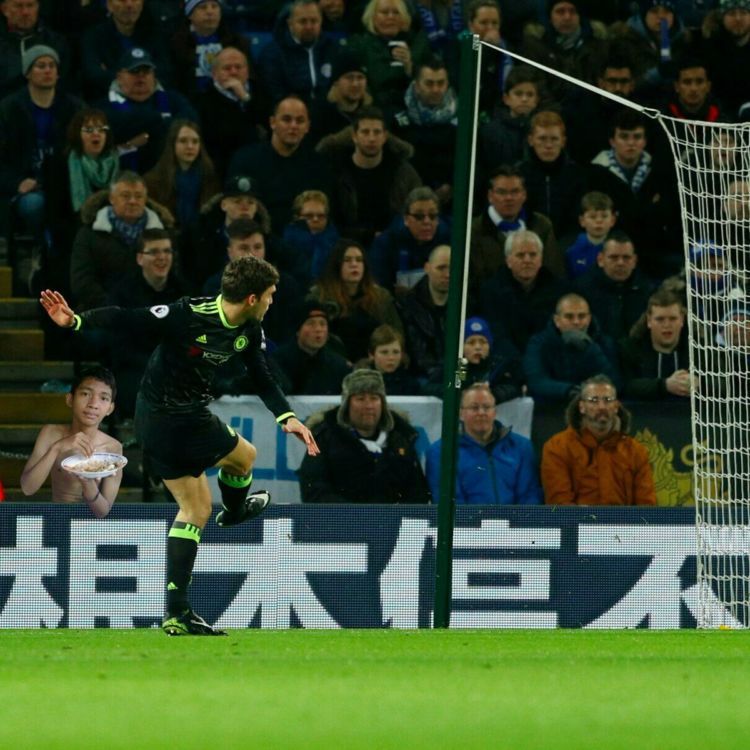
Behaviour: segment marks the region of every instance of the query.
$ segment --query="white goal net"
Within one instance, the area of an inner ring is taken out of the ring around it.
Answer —
[[[685,255],[685,276],[693,388],[691,397],[697,542],[698,627],[750,627],[750,297],[750,124],[705,123],[671,118],[645,108],[521,56],[482,41],[477,65],[479,71],[482,53],[503,54],[656,119],[668,136],[678,181]]]
[[[669,136],[679,186],[685,244],[688,315],[692,372],[696,380],[692,396],[692,416],[697,542],[697,571],[699,591],[698,627],[750,627],[750,306],[747,294],[750,281],[750,123],[737,125],[699,123],[663,117],[659,120]]]

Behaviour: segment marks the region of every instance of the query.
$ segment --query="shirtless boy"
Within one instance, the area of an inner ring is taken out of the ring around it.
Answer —
[[[47,478],[51,476],[52,502],[67,503],[85,502],[96,517],[103,518],[108,514],[116,497],[122,477],[122,469],[113,475],[100,480],[80,478],[62,468],[60,463],[67,457],[74,454],[89,456],[96,452],[122,454],[122,444],[99,429],[102,420],[112,413],[115,405],[116,387],[113,374],[101,366],[84,370],[74,381],[70,392],[65,396],[67,405],[72,409],[72,420],[70,424],[49,424],[43,426],[37,438],[34,448],[20,479],[21,488],[25,495],[32,495],[38,491]]]

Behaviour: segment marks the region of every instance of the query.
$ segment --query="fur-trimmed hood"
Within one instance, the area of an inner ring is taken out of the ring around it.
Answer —
[[[106,188],[92,194],[84,203],[81,208],[80,212],[82,223],[87,226],[96,224],[100,221],[99,216],[101,210],[109,205],[109,192]],[[175,219],[169,210],[161,204],[149,198],[146,204],[147,210],[150,214],[148,228],[157,225],[152,222],[151,215],[157,217],[162,226],[167,229],[173,228],[175,224]],[[112,231],[102,226],[92,226],[95,230]]]
[[[354,151],[352,136],[353,130],[352,126],[347,126],[338,132],[323,137],[316,146],[315,150],[324,156],[334,158],[341,158]],[[411,159],[414,154],[414,148],[411,144],[389,132],[384,148],[393,155],[401,159]]]

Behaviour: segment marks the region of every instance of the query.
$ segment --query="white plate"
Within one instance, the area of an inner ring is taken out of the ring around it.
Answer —
[[[64,459],[61,463],[62,468],[80,477],[92,479],[104,478],[113,475],[127,464],[127,458],[119,454],[96,452],[89,457],[79,454],[72,455]],[[81,465],[87,465],[95,461],[101,462],[107,467],[97,471],[79,470],[77,467]]]

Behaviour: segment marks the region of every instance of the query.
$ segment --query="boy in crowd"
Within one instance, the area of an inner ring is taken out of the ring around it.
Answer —
[[[602,250],[605,238],[616,222],[616,215],[612,199],[604,193],[597,191],[592,191],[585,194],[581,200],[581,212],[579,216],[579,223],[584,230],[568,248],[565,253],[566,276],[572,280],[582,275],[590,268],[596,265],[597,257]]]
[[[103,518],[108,514],[116,497],[122,478],[122,470],[100,480],[80,478],[62,468],[60,463],[67,457],[78,453],[89,458],[94,452],[122,454],[122,444],[100,429],[101,422],[114,411],[116,388],[114,377],[110,371],[102,367],[95,367],[82,372],[73,382],[69,393],[65,396],[67,405],[73,410],[71,424],[47,424],[42,427],[20,480],[21,488],[25,495],[32,495],[40,489],[47,478],[51,476],[52,502],[66,503],[85,502],[97,518]]]

